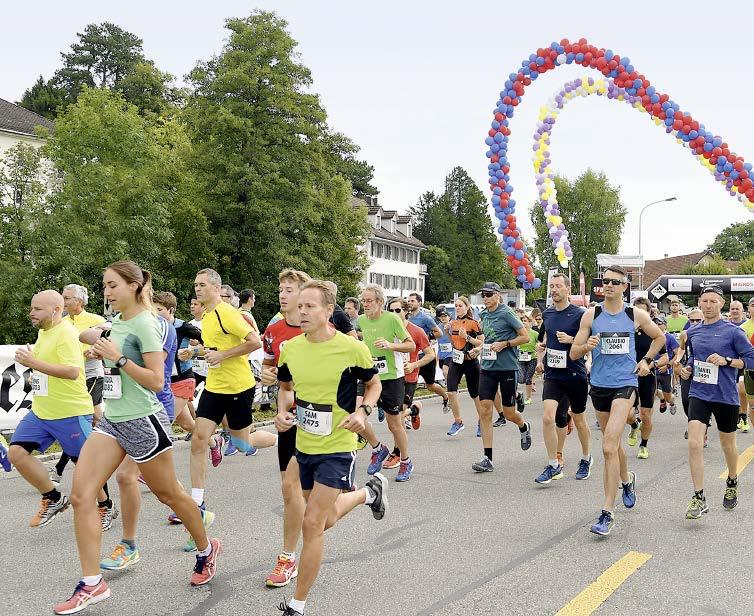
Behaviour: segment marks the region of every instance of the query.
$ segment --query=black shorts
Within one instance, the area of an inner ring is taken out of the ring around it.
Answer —
[[[754,370],[744,370],[744,384],[746,395],[749,397],[754,397]]]
[[[656,373],[657,383],[657,387],[664,393],[672,393],[672,375],[670,371],[664,373],[660,372]]]
[[[443,359],[439,360],[440,366],[443,367],[447,367],[449,368],[452,364],[452,355],[451,357],[447,357]]]
[[[222,421],[223,417],[227,417],[229,430],[241,430],[250,426],[253,421],[252,410],[255,388],[254,387],[236,394],[230,394],[210,392],[205,389],[200,398],[196,412],[197,418],[206,418],[219,425]]]
[[[402,412],[402,408],[404,400],[404,377],[381,381],[382,389],[377,405],[380,408],[386,413],[392,415],[398,415]]]
[[[688,421],[695,420],[709,426],[710,418],[714,415],[718,431],[722,433],[733,433],[737,430],[737,426],[739,411],[739,405],[733,405],[715,402],[710,402],[694,397],[690,397],[689,402]]]
[[[354,483],[356,452],[320,454],[306,454],[298,452],[296,456],[299,466],[300,483],[303,490],[312,490],[315,482],[319,483],[328,487],[344,490],[351,490]]]
[[[92,400],[93,405],[98,405],[102,403],[103,399],[103,389],[104,377],[93,377],[86,379],[86,383],[87,389]]]
[[[296,434],[297,430],[295,425],[285,432],[278,432],[278,443],[277,448],[279,464],[279,468],[281,472],[285,472],[291,459],[296,455]]]
[[[480,374],[479,395],[480,400],[494,400],[496,394],[499,388],[502,399],[502,405],[505,407],[514,407],[517,388],[518,371],[486,370],[482,369]]]
[[[431,385],[435,383],[436,365],[435,361],[430,362],[430,363],[420,367],[419,370],[419,374],[424,381],[426,385]]]
[[[451,363],[447,378],[447,392],[457,392],[462,377],[465,376],[469,395],[472,399],[479,397],[480,365],[478,359],[470,359],[466,358],[462,364]]]
[[[543,385],[542,400],[554,400],[558,402],[558,409],[565,400],[566,409],[566,413],[569,405],[572,413],[577,414],[583,413],[586,409],[588,396],[588,385],[586,380],[573,380],[545,379]]]
[[[411,383],[409,382],[404,382],[404,400],[403,404],[408,407],[412,405],[415,393],[418,383],[416,382]]]
[[[536,370],[536,366],[537,362],[535,359],[530,361],[522,362],[519,363],[519,384],[531,384]]]
[[[623,399],[630,400],[633,395],[633,405],[635,409],[638,405],[638,396],[637,387],[631,386],[627,386],[615,388],[595,386],[591,386],[589,393],[593,405],[596,411],[601,412],[610,412],[613,400],[618,399]]]
[[[656,388],[657,390],[656,379],[654,373],[650,373],[648,376],[638,376],[638,388],[639,406],[642,408],[652,409],[654,403]]]

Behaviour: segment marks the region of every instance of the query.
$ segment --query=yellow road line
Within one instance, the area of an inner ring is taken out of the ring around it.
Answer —
[[[630,551],[604,571],[599,577],[576,596],[566,605],[557,612],[556,616],[589,616],[630,576],[639,568],[651,558],[651,554]]]
[[[739,454],[738,467],[738,473],[739,475],[754,458],[754,445],[752,445]],[[719,476],[720,479],[727,479],[728,474],[727,467]]]

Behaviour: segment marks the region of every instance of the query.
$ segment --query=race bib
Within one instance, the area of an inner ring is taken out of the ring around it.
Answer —
[[[718,376],[719,366],[711,363],[698,360],[694,360],[694,369],[693,380],[700,383],[716,385],[718,384]]]
[[[388,365],[386,357],[373,357],[374,367],[378,370],[378,374],[386,374],[388,371]]]
[[[44,397],[48,396],[48,375],[40,372],[33,372],[31,382],[32,394],[37,397]]]
[[[122,396],[122,384],[120,372],[118,368],[107,369],[106,367],[103,383],[103,398],[108,399],[120,399]]]
[[[609,355],[615,355],[630,354],[630,333],[626,332],[604,332],[600,334],[600,349],[602,354]]]
[[[464,352],[460,350],[454,349],[453,348],[452,355],[452,359],[453,363],[459,364],[463,364],[464,362]]]
[[[439,343],[439,352],[442,353],[450,353],[452,350],[452,344],[450,343]]]
[[[567,351],[563,350],[558,350],[547,348],[547,366],[553,368],[567,368]]]
[[[193,371],[200,375],[206,375],[208,367],[207,360],[203,357],[197,357],[192,360],[192,367]]]
[[[493,361],[497,359],[497,352],[491,349],[492,343],[485,343],[482,348],[481,355],[481,359],[484,360]]]
[[[332,405],[325,405],[307,402],[297,398],[296,403],[296,414],[298,427],[309,433],[321,436],[329,436],[332,432]]]
[[[524,362],[528,362],[532,360],[533,356],[534,355],[530,352],[524,351],[519,351],[519,361]]]

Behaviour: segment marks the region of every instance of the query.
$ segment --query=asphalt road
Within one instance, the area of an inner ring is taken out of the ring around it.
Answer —
[[[682,415],[658,415],[648,461],[635,459],[636,448],[629,449],[630,467],[638,473],[638,502],[634,510],[616,509],[617,524],[609,538],[599,538],[587,531],[600,509],[602,497],[600,435],[593,430],[596,463],[590,480],[573,479],[580,448],[575,433],[566,443],[566,477],[543,488],[532,481],[546,463],[541,436],[541,402],[534,402],[524,414],[532,420],[534,444],[527,453],[520,450],[518,430],[511,425],[495,429],[495,473],[477,475],[469,467],[481,454],[481,441],[475,437],[474,409],[464,393],[463,411],[469,427],[454,439],[446,436],[450,415],[443,415],[437,399],[425,403],[422,429],[409,435],[417,472],[407,484],[390,483],[390,515],[376,522],[366,507],[355,510],[326,535],[325,560],[307,606],[307,615],[442,615],[555,614],[588,587],[586,598],[607,597],[594,614],[736,614],[754,611],[751,535],[754,511],[749,467],[740,474],[740,505],[731,513],[722,509],[724,463],[714,428],[706,455],[709,514],[699,521],[685,521],[685,508],[691,493]],[[281,547],[282,513],[276,453],[267,449],[254,458],[232,457],[210,472],[206,503],[218,516],[211,533],[225,542],[217,577],[207,588],[190,588],[187,581],[195,558],[180,551],[186,536],[181,527],[167,526],[165,509],[145,488],[139,540],[142,561],[127,571],[106,574],[113,598],[86,611],[92,614],[165,614],[198,616],[206,614],[277,614],[276,605],[292,595],[292,588],[266,590],[263,581]],[[0,562],[2,566],[0,614],[49,614],[53,603],[68,597],[79,575],[70,508],[45,529],[28,529],[28,522],[38,506],[38,495],[15,473],[0,473]],[[597,585],[591,585],[604,571],[632,551],[650,556],[639,570],[604,574]],[[188,445],[176,445],[176,462],[181,480],[188,486]],[[109,552],[120,537],[120,522],[104,536],[103,551]],[[360,485],[364,485],[368,453],[362,451],[357,471]],[[739,435],[739,451],[751,446],[754,434]],[[593,613],[571,605],[561,615]],[[68,469],[62,488],[68,491],[72,474]],[[387,435],[386,424],[376,424],[378,435]],[[590,425],[594,425],[594,412],[589,408]]]

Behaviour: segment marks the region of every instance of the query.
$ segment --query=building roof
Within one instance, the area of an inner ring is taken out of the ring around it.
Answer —
[[[0,98],[0,130],[13,132],[31,136],[35,136],[34,129],[40,125],[53,131],[54,126],[53,122],[36,113],[19,106]]]
[[[711,252],[706,250],[700,252],[674,256],[656,260],[646,260],[643,274],[644,286],[646,288],[663,275],[681,274],[685,268],[692,265],[696,265],[706,256],[716,256]],[[727,260],[723,262],[731,271],[735,271],[738,262],[734,260]]]
[[[426,245],[415,237],[409,237],[397,230],[394,234],[384,227],[380,226],[379,228],[372,227],[371,237],[382,239],[414,247],[421,250],[426,249]],[[369,214],[376,214],[381,208],[381,206],[370,206],[363,200],[356,197],[351,197],[350,202],[353,207],[366,207]],[[396,211],[382,210],[383,217],[388,219],[396,215],[398,223],[405,222],[409,222],[412,218],[408,215],[398,215]]]

